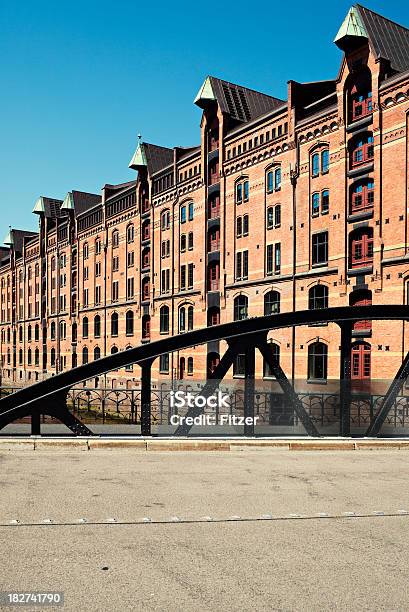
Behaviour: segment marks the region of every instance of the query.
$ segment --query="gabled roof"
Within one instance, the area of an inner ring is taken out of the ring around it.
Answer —
[[[15,253],[19,254],[23,253],[23,248],[25,240],[33,238],[38,237],[38,233],[36,232],[14,229],[10,227],[9,231],[6,236],[4,240],[4,244],[8,246],[13,247]]]
[[[282,105],[285,101],[257,91],[216,78],[208,75],[193,102],[201,108],[205,108],[211,102],[217,102],[222,112],[230,116],[231,118],[241,122],[248,122]]]
[[[154,174],[157,172],[173,163],[174,155],[173,149],[152,144],[143,142],[140,142],[130,162],[129,167],[136,170],[146,167],[150,175]]]
[[[359,4],[356,4],[349,9],[348,13],[337,34],[334,41],[341,49],[346,50],[352,46],[362,44],[367,38],[376,57],[389,60],[391,67],[394,71],[401,72],[409,69],[409,30],[405,27],[382,16],[370,10]]]
[[[63,200],[42,196],[37,199],[34,207],[32,212],[36,214],[44,214],[48,218],[57,218],[65,215],[64,209],[62,212],[61,207],[63,203]]]
[[[101,196],[97,194],[91,194],[91,193],[76,191],[74,190],[68,193],[64,200],[61,209],[66,211],[71,210],[77,215],[88,210],[100,202],[101,202]]]

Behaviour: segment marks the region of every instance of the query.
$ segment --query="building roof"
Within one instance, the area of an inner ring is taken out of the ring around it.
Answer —
[[[150,175],[154,174],[164,168],[172,164],[174,157],[174,150],[170,148],[160,146],[144,142],[140,142],[133,156],[129,165],[130,168],[138,170],[146,167]]]
[[[264,114],[282,105],[284,101],[266,94],[235,84],[222,80],[212,76],[208,76],[201,87],[194,101],[196,105],[205,109],[209,102],[217,102],[222,112],[228,115],[232,118],[240,122],[246,122],[251,121]]]
[[[61,207],[61,210],[71,210],[75,212],[75,215],[85,212],[100,202],[101,202],[101,196],[97,194],[90,193],[77,191],[73,190],[67,194]]]
[[[347,15],[340,28],[334,41],[340,48],[344,50],[350,45],[355,43],[359,44],[367,38],[376,57],[384,59],[389,61],[392,69],[397,72],[401,72],[409,69],[409,29],[378,14],[357,3],[350,8]]]
[[[33,237],[38,237],[38,233],[36,232],[14,229],[10,227],[9,231],[4,240],[5,245],[13,248],[15,253],[19,254],[23,253],[23,248],[25,240],[35,238]]]
[[[64,210],[60,210],[63,203],[63,200],[56,199],[43,196],[40,196],[37,200],[34,207],[32,212],[36,214],[44,214],[48,218],[53,218],[53,219],[61,217],[66,214]]]

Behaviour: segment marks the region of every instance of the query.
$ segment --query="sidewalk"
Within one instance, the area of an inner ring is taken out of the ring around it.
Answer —
[[[409,439],[405,439],[333,438],[264,438],[260,439],[242,438],[203,438],[199,439],[175,438],[115,438],[49,437],[32,437],[28,438],[0,438],[0,451],[43,450],[81,451],[102,450],[161,451],[231,451],[276,449],[294,451],[343,451],[366,450],[409,450]]]

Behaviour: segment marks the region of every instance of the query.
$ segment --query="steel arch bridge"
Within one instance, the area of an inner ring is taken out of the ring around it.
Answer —
[[[340,358],[340,435],[349,435],[351,392],[348,384],[343,385],[351,376],[351,350],[353,324],[360,320],[390,320],[409,321],[409,307],[402,305],[371,305],[298,311],[251,318],[201,329],[131,348],[75,368],[24,388],[0,400],[0,430],[12,422],[27,416],[31,417],[31,435],[39,435],[41,415],[47,415],[55,418],[64,424],[76,435],[93,436],[93,432],[67,409],[67,395],[70,388],[74,385],[129,365],[138,364],[141,368],[141,435],[151,435],[151,367],[156,358],[163,354],[181,350],[213,341],[222,340],[227,341],[227,349],[216,368],[200,393],[206,397],[212,394],[227,373],[239,352],[245,356],[244,397],[244,415],[253,415],[255,382],[255,354],[258,349],[267,363],[307,434],[311,436],[319,436],[318,431],[281,367],[273,358],[267,342],[267,333],[272,330],[324,323],[337,323],[341,331]],[[378,435],[389,412],[409,373],[409,351],[394,378],[379,408],[366,432],[369,437]],[[180,424],[174,435],[187,435],[190,427]],[[200,408],[190,408],[187,416],[196,416],[202,413]],[[245,435],[252,435],[252,430],[244,428]]]

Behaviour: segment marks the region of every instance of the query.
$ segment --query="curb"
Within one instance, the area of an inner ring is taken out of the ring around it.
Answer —
[[[359,439],[355,440],[347,439],[223,439],[144,439],[107,439],[94,437],[94,438],[0,438],[0,452],[37,450],[42,451],[96,451],[103,450],[117,451],[162,452],[221,451],[268,450],[313,451],[400,450],[409,450],[409,439]]]

